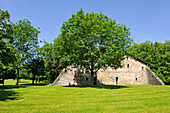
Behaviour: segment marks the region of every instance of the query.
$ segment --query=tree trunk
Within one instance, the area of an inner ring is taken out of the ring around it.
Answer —
[[[35,76],[35,74],[33,77],[32,84],[34,84]]]
[[[3,79],[2,77],[3,86],[5,82],[5,81],[4,77]]]
[[[91,71],[90,69],[91,73],[91,87],[95,86],[94,85],[94,71],[93,73],[94,66],[93,68],[94,64],[93,66],[93,60],[92,58],[91,67]]]
[[[19,79],[19,67],[17,65],[17,72],[16,81],[16,85],[18,85]]]
[[[40,84],[40,76],[38,76],[38,81]]]
[[[91,82],[90,86],[93,87],[94,85],[94,73],[91,69]]]

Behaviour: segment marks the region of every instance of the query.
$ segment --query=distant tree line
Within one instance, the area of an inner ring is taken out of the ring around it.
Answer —
[[[33,84],[34,84],[36,78],[40,79],[41,80],[47,80],[52,83],[59,74],[62,69],[62,66],[59,67],[59,61],[55,54],[56,52],[55,46],[46,42],[44,42],[44,46],[40,48],[38,44],[42,41],[38,41],[38,34],[40,33],[39,28],[36,28],[32,26],[30,21],[26,19],[22,20],[17,21],[19,22],[14,23],[10,21],[10,15],[8,11],[4,11],[0,9],[0,79],[4,80],[7,79],[16,79],[16,85],[18,85],[19,79],[23,78],[26,79],[31,79]]]
[[[38,46],[38,34],[41,32],[37,29],[39,28],[34,28],[31,24],[31,22],[26,19],[22,20],[17,21],[19,22],[14,23],[10,21],[10,13],[9,15],[8,11],[4,11],[0,9],[0,78],[3,80],[10,78],[14,78],[17,80],[16,85],[18,85],[19,78],[26,77],[30,76],[30,72],[33,76],[33,82],[34,80],[34,76],[40,75],[39,71],[35,71],[35,69],[31,68],[30,69],[31,65],[34,65],[34,68],[39,68],[36,70],[40,70],[43,66],[36,66],[39,65],[37,64],[42,65],[43,60],[39,60],[39,54],[37,50]],[[26,65],[30,65],[29,68],[29,69],[24,68],[29,66]],[[34,74],[33,72],[34,69]]]
[[[129,48],[128,52],[150,63],[150,65],[149,66],[152,71],[166,84],[170,84],[170,40],[168,40],[163,43],[159,42],[153,42],[155,43],[148,41],[147,41],[143,43],[139,44],[135,44]]]

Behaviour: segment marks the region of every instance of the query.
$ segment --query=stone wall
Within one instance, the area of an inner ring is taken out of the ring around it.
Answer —
[[[125,85],[126,84],[148,84],[148,82],[146,74],[146,67],[148,67],[144,64],[140,62],[139,61],[129,57],[125,57],[125,59],[122,63],[124,64],[124,67],[123,68],[115,69],[117,70],[110,68],[109,68],[105,70],[101,69],[98,73],[98,77],[99,81],[105,84],[116,84],[116,77],[118,77],[118,78],[117,84]],[[112,77],[112,81],[111,79]]]
[[[157,77],[152,71],[151,72],[149,68],[146,68],[146,71],[148,80],[148,84],[155,85],[155,84],[160,85],[165,85],[161,79],[158,78],[160,77]]]
[[[85,71],[82,70],[73,68],[69,67],[68,66],[67,70],[62,70],[60,74],[57,78],[53,83],[52,85],[86,85],[90,84],[90,78],[89,74],[83,72]]]
[[[100,69],[95,77],[97,78],[95,82],[98,84],[102,84],[125,85],[131,84],[136,85],[145,85],[149,84],[154,85],[164,85],[164,84],[158,77],[154,75],[154,73],[150,71],[148,67],[144,64],[136,59],[129,57],[125,57],[124,61],[121,63],[125,64],[123,68],[113,69],[110,67],[109,67],[106,69]],[[77,69],[69,67],[67,70],[63,70],[59,76],[52,85],[86,85],[90,84],[90,75],[89,73],[85,73],[84,70]]]

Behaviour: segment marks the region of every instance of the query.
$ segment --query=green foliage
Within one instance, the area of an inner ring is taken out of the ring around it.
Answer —
[[[22,67],[20,70],[20,78],[25,79],[29,77],[29,74],[26,68]]]
[[[58,78],[57,81],[60,81],[60,78]]]
[[[66,63],[68,65],[75,65],[73,66],[82,68],[91,73],[91,81],[92,81],[91,85],[93,85],[93,77],[96,72],[101,68],[105,68],[109,66],[116,69],[120,67],[122,67],[121,62],[124,58],[124,50],[126,50],[130,45],[133,39],[129,38],[130,33],[128,28],[124,25],[122,25],[116,24],[116,21],[101,13],[99,14],[93,12],[84,14],[84,13],[81,8],[81,10],[77,12],[77,15],[73,14],[71,18],[68,19],[68,21],[64,22],[61,28],[61,30],[60,39],[56,45],[57,50],[59,55],[61,59],[62,64]]]
[[[34,28],[31,24],[31,22],[26,19],[25,20],[21,20],[19,21],[15,24],[13,24],[14,28],[14,45],[16,49],[16,55],[18,60],[17,64],[18,62],[22,63],[27,59],[33,56],[31,55],[34,55],[35,49],[37,47],[38,41],[38,34],[41,32],[36,28]]]
[[[19,21],[15,24],[13,24],[13,28],[14,32],[13,34],[14,40],[14,46],[16,51],[16,55],[15,53],[17,59],[16,63],[17,67],[17,83],[16,83],[18,86],[19,72],[19,71],[21,67],[26,61],[27,60],[32,58],[36,52],[35,50],[37,47],[38,42],[38,38],[37,37],[40,32],[37,28],[34,28],[31,24],[31,22],[26,19],[25,20],[21,20]]]
[[[33,83],[34,85],[35,76],[39,77],[39,79],[41,74],[41,77],[46,74],[45,73],[44,70],[45,72],[44,60],[43,59],[38,57],[39,58],[35,58],[28,62],[25,67],[27,68],[28,72],[28,73],[32,73],[33,77],[32,85]]]
[[[164,45],[162,58],[161,61],[161,68],[160,66],[161,71],[164,76],[166,80],[166,83],[170,84],[170,39],[169,41],[165,41]]]
[[[0,80],[1,78],[3,79],[11,77],[14,78],[15,74],[15,70],[14,72],[15,66],[12,64],[14,64],[15,58],[14,54],[15,52],[14,53],[13,41],[12,32],[13,34],[12,25],[8,22],[10,22],[10,13],[9,15],[8,11],[4,11],[0,9]]]
[[[40,53],[44,59],[45,63],[46,71],[50,72],[48,74],[47,72],[48,78],[52,83],[55,79],[56,79],[59,74],[61,70],[61,65],[60,67],[59,59],[56,53],[57,53],[57,49],[56,51],[55,46],[46,42],[45,42],[44,46],[38,49],[41,51]]]
[[[151,65],[149,66],[154,73],[155,71],[155,73],[160,79],[167,84],[170,84],[170,80],[169,82],[170,76],[170,39],[169,41],[165,41],[165,43],[163,43],[157,42],[153,43],[149,41],[143,42],[145,43],[138,44],[134,44],[128,51],[132,54],[150,63]]]

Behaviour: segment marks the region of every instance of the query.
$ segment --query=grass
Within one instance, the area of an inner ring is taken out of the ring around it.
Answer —
[[[6,79],[4,84],[7,85],[15,85],[16,84],[16,80],[10,79],[7,80]],[[21,79],[19,81],[20,86],[22,84],[29,84],[33,82],[31,80]]]
[[[31,113],[44,112],[42,113],[71,112],[78,112],[82,113],[101,112],[111,113],[116,112],[127,112],[131,113],[135,112],[139,113],[150,112],[154,113],[161,112],[166,113],[170,112],[170,86],[143,85],[129,85],[119,86],[121,85],[115,86],[116,85],[96,86],[92,87],[86,86],[44,86],[22,87],[17,87],[13,85],[10,81],[5,81],[10,84],[4,86],[0,85],[0,112],[3,113]]]
[[[19,85],[32,85],[32,80],[22,79],[19,80]],[[16,84],[16,80],[11,79],[5,80],[4,86],[5,85],[15,85]],[[36,84],[34,80],[34,85],[46,85],[50,82],[46,81],[40,81],[40,83],[37,82]],[[0,83],[0,85],[1,85],[1,84]]]

